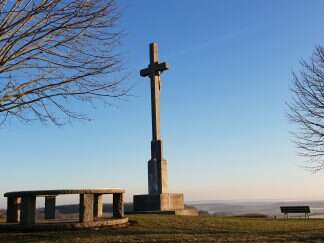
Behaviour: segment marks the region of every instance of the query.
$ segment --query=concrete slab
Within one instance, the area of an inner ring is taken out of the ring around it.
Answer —
[[[180,210],[184,209],[184,197],[182,193],[164,193],[160,194],[156,194],[136,195],[134,197],[134,211],[161,211]]]

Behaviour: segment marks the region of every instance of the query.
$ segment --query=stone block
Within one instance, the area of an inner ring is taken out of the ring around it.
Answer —
[[[80,194],[79,217],[79,221],[82,222],[88,222],[93,221],[93,213],[94,195],[92,194]]]
[[[161,200],[160,206],[162,211],[184,209],[184,197],[182,193],[162,193],[164,194],[160,194],[160,202]]]
[[[94,201],[93,210],[93,214],[95,218],[98,218],[103,216],[103,195],[101,194],[94,194]]]
[[[135,194],[133,203],[134,209],[134,211],[142,212],[149,211],[167,211],[180,210],[184,209],[184,197],[182,193],[163,193],[161,194],[136,195]]]
[[[35,220],[36,204],[36,196],[23,196],[21,202],[21,209],[20,220],[21,224],[28,225],[35,224]]]
[[[20,220],[20,208],[21,198],[19,197],[8,197],[7,202],[7,223],[18,223]]]
[[[124,217],[124,206],[123,197],[123,193],[114,193],[113,196],[113,217],[116,218],[120,218]]]
[[[45,219],[55,219],[55,212],[56,200],[56,196],[45,196]]]

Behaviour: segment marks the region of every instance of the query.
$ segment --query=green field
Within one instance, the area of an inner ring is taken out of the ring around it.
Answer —
[[[260,242],[267,241],[299,241],[320,242],[324,241],[324,219],[313,219],[309,220],[299,219],[292,219],[286,220],[282,219],[250,218],[221,217],[211,216],[188,217],[161,215],[134,215],[129,217],[131,221],[131,225],[126,228],[89,230],[56,232],[24,233],[0,233],[0,242],[197,242],[230,241],[235,242],[242,241],[256,241]]]

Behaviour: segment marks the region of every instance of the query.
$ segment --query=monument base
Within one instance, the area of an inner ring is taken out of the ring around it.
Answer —
[[[155,211],[168,211],[183,210],[184,208],[184,195],[181,193],[163,193],[161,194],[154,194],[138,195],[134,195],[133,202],[134,211],[136,212]]]

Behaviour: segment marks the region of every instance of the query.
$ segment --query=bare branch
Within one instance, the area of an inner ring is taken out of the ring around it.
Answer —
[[[315,50],[309,62],[301,61],[302,70],[298,75],[294,73],[293,75],[294,81],[294,85],[292,91],[294,95],[292,102],[288,105],[290,110],[289,115],[289,119],[299,127],[299,132],[295,136],[295,142],[301,156],[306,157],[311,164],[308,168],[309,168],[315,172],[324,169],[324,48],[320,46],[315,49]]]
[[[57,112],[63,114],[68,118],[83,118],[83,115],[68,110],[68,103],[76,101],[90,102],[101,97],[115,98],[128,94],[122,87],[121,79],[113,79],[114,74],[120,70],[120,61],[115,50],[119,43],[120,33],[114,29],[119,16],[114,0],[22,0],[18,1],[0,1],[0,113],[3,122],[9,117],[16,117],[26,121],[38,119],[43,122],[49,121],[57,125],[62,124],[58,121]]]

